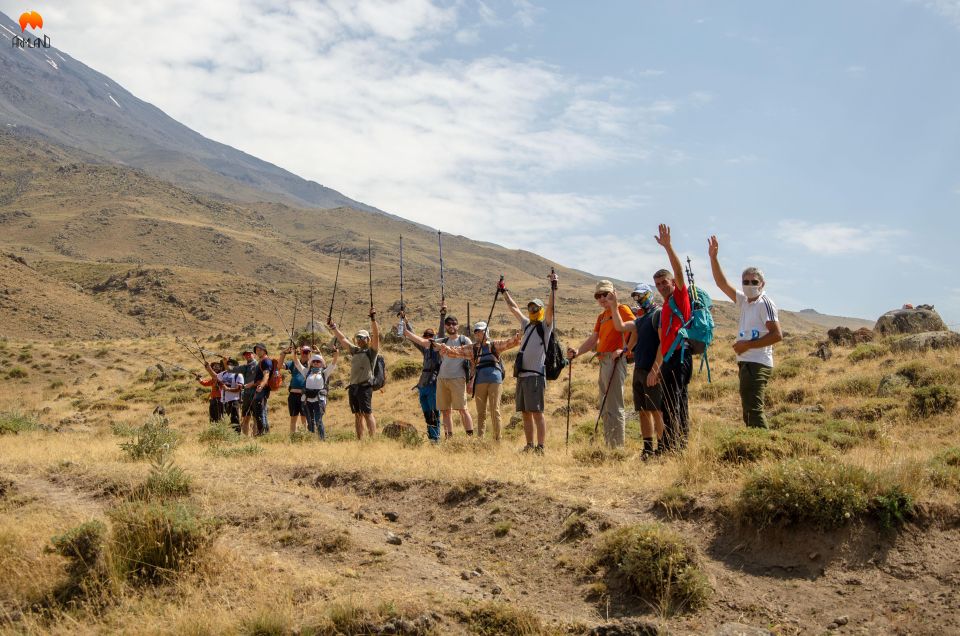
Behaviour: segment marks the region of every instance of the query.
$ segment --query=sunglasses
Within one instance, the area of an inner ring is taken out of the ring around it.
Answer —
[[[758,286],[762,283],[758,280],[743,280],[742,283],[743,285]]]
[[[601,292],[603,293],[598,293],[594,294],[594,298],[598,300],[607,297],[609,294],[609,292]]]
[[[459,322],[455,321],[446,321],[444,324],[447,326],[457,326]]]

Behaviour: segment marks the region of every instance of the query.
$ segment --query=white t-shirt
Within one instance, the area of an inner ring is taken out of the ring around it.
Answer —
[[[736,290],[736,304],[740,311],[738,341],[750,341],[759,339],[770,333],[765,324],[771,321],[778,322],[778,311],[776,305],[763,293],[754,302],[750,303],[741,290]],[[754,362],[773,368],[773,345],[761,348],[751,349],[737,356],[737,361]]]
[[[221,402],[226,403],[239,400],[244,382],[244,378],[242,374],[228,371],[224,371],[217,375],[218,381],[223,385],[239,385],[241,389],[233,392],[229,391],[223,386],[221,392]]]

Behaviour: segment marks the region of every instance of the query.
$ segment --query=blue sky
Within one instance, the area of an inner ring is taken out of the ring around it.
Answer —
[[[783,307],[873,318],[905,302],[934,304],[955,328],[960,322],[960,251],[955,244],[960,233],[960,0],[845,0],[801,2],[629,1],[582,2],[387,0],[304,2],[150,0],[125,4],[71,1],[46,8],[0,0],[0,9],[12,17],[32,8],[42,13],[54,44],[200,132],[383,209],[455,233],[536,251],[568,265],[629,280],[646,280],[665,260],[652,237],[659,221],[673,225],[679,250],[692,256],[702,280],[709,279],[705,238],[719,234],[722,262],[733,276],[746,264],[758,265],[767,272],[769,294]],[[103,43],[102,33],[118,34],[123,55]]]

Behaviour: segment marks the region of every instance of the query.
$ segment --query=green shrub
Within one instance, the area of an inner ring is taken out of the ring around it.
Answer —
[[[248,456],[254,456],[264,452],[264,448],[254,441],[240,446],[230,446],[226,447],[212,446],[210,449],[211,454],[221,457],[228,458]]]
[[[695,549],[679,535],[662,524],[653,523],[622,527],[604,534],[598,543],[595,565],[601,565],[625,579],[631,591],[640,599],[655,601],[663,613],[670,614],[683,610],[694,610],[704,605],[711,591],[708,581],[699,564]]]
[[[512,522],[508,521],[503,521],[496,524],[494,528],[494,536],[500,538],[507,536],[512,528]]]
[[[722,461],[734,463],[758,461],[762,459],[779,459],[789,455],[789,450],[786,446],[783,436],[774,431],[770,431],[762,429],[748,428],[744,429],[731,429],[723,431],[717,438],[717,446],[718,456]]]
[[[75,527],[52,539],[52,545],[53,551],[69,560],[68,571],[71,577],[78,581],[84,578],[91,572],[95,571],[101,566],[106,542],[107,529],[103,522],[96,520],[92,520]]]
[[[737,503],[737,512],[741,518],[762,528],[772,524],[791,525],[808,523],[824,529],[836,528],[860,516],[869,515],[886,527],[907,518],[913,512],[913,498],[901,484],[888,476],[869,472],[862,468],[844,464],[807,460],[786,462],[757,469],[747,480],[741,490]]]
[[[956,390],[951,387],[940,385],[931,385],[914,389],[910,401],[909,408],[912,414],[918,417],[925,418],[944,413],[951,413],[956,409],[958,402],[958,395]]]
[[[816,432],[816,438],[840,450],[848,450],[867,441],[877,440],[881,433],[875,424],[867,422],[853,422],[845,420],[829,420],[821,425]]]
[[[539,617],[529,610],[509,604],[494,602],[487,602],[466,612],[460,612],[460,618],[466,625],[469,632],[481,636],[499,636],[503,634],[509,634],[515,636],[537,636],[544,633],[544,627]]]
[[[778,413],[768,417],[768,423],[771,429],[778,430],[783,430],[806,431],[813,430],[827,420],[827,416],[822,413],[800,412],[789,412]]]
[[[772,377],[778,379],[789,379],[794,378],[801,374],[807,364],[807,360],[792,358],[781,361],[774,369]]]
[[[232,442],[238,440],[240,436],[233,427],[228,418],[223,418],[211,424],[204,430],[200,433],[198,438],[201,443],[214,444],[226,442]]]
[[[852,412],[853,417],[860,421],[873,423],[881,420],[888,414],[897,410],[900,405],[900,401],[895,399],[874,398],[866,401],[855,407]]]
[[[826,388],[836,396],[856,396],[867,397],[875,395],[877,390],[878,382],[872,378],[855,376],[853,377],[845,378],[832,383]]]
[[[681,484],[673,484],[665,489],[655,500],[654,503],[662,508],[668,517],[672,519],[679,517],[695,503],[695,498],[687,492]]]
[[[146,500],[151,498],[161,500],[175,499],[188,496],[192,488],[192,479],[180,467],[175,465],[171,460],[154,460],[150,472],[145,482],[131,494],[131,499],[137,499]]]
[[[421,373],[422,367],[421,363],[406,359],[401,359],[391,363],[390,372],[391,380],[396,381],[404,380],[409,378],[418,377]]]
[[[158,416],[151,416],[143,425],[135,429],[132,441],[120,442],[120,447],[131,460],[161,460],[174,450],[178,442],[178,434],[169,427],[165,418]]]
[[[240,636],[285,636],[295,633],[292,626],[289,618],[273,610],[262,611],[241,621],[238,632]]]
[[[866,360],[876,359],[882,357],[888,353],[889,349],[887,345],[876,343],[861,343],[854,348],[848,356],[848,360],[853,363],[857,363]]]
[[[128,578],[153,582],[165,580],[194,563],[212,541],[214,526],[210,521],[198,518],[192,508],[180,503],[142,502],[126,502],[109,512],[114,531],[113,554],[115,563]]]
[[[930,460],[929,472],[930,480],[934,485],[945,488],[952,488],[960,491],[960,447],[951,447],[940,453]]]
[[[29,374],[23,367],[15,366],[8,371],[7,375],[8,379],[23,379],[27,378]]]
[[[18,434],[22,432],[30,431],[39,429],[40,425],[36,418],[32,415],[17,411],[0,413],[0,435],[9,434]]]

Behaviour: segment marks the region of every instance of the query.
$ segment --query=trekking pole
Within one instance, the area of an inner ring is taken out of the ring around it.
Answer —
[[[293,320],[290,331],[291,343],[296,349],[297,345],[296,340],[296,320],[297,312],[300,304],[300,300],[301,299],[297,298],[295,304],[293,315]]]
[[[467,303],[467,323],[465,329],[468,336],[471,332],[472,327],[471,316],[471,306],[469,300]]]
[[[316,348],[315,336],[314,313],[314,295],[313,286],[311,283],[310,290],[310,308],[311,318],[310,322],[311,334],[311,348],[314,349]]]
[[[191,338],[196,346],[197,351],[199,352],[201,361],[205,368],[207,361],[202,348],[198,340],[195,335],[191,332]],[[185,312],[181,306],[177,305],[185,324],[189,322]]]
[[[369,284],[370,304],[370,308],[372,311],[374,307],[373,298],[372,271],[372,246],[370,238],[368,238],[368,262]]]
[[[686,260],[687,261],[686,268],[685,272],[688,280],[688,284],[690,288],[693,299],[695,304],[699,302],[698,295],[696,285],[694,281],[694,275],[692,269],[691,260],[689,255]]]
[[[275,306],[271,305],[274,310],[275,314],[280,322],[285,335],[287,335],[291,345],[295,347],[294,339],[292,333],[288,331],[284,320],[282,316]]]
[[[479,341],[474,348],[473,365],[475,370],[478,361],[480,349],[487,339],[487,335],[494,310],[502,289],[504,289],[503,285],[504,281],[504,277],[501,273],[495,292],[495,296],[487,321],[487,329],[484,330]],[[470,397],[473,397],[475,393],[475,383],[474,386]]]
[[[445,306],[444,272],[443,258],[442,253],[442,242],[441,233],[438,229],[438,244],[439,252],[440,274],[441,300],[441,306]]]
[[[404,336],[404,319],[405,313],[404,290],[404,274],[403,251],[403,238],[400,234],[400,310],[398,314],[399,320],[397,328],[397,336],[401,338]]]
[[[605,390],[600,406],[600,408],[593,435],[591,439],[591,444],[595,440],[598,430],[599,424],[602,418],[603,411],[607,397],[615,375],[616,375],[617,367],[623,354],[623,353],[616,355],[613,367],[611,371],[611,375],[608,381],[608,385]]]
[[[328,314],[328,322],[332,322],[333,316],[334,303],[336,294],[339,275],[340,264],[341,262],[343,250],[343,243],[341,243],[338,258],[334,285],[332,294],[331,298],[330,307]]]
[[[569,450],[570,430],[571,400],[572,388],[572,368],[573,362],[572,360],[568,362],[568,390],[566,414],[566,449]]]
[[[185,342],[178,337],[175,337],[175,341],[190,354],[193,358],[199,362],[205,367],[206,363],[205,359],[199,354],[195,351]]]

